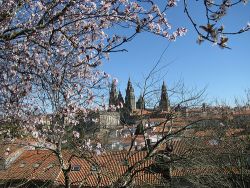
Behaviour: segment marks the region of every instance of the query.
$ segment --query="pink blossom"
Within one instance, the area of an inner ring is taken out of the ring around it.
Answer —
[[[119,79],[115,78],[113,80],[114,85],[117,86],[118,82],[118,80]]]
[[[75,138],[79,138],[80,137],[80,133],[76,131],[73,131],[73,135]]]
[[[168,0],[168,6],[171,7],[177,6],[177,1],[179,0]]]

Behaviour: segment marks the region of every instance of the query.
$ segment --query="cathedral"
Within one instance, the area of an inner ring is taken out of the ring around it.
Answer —
[[[117,92],[115,82],[113,81],[111,85],[111,88],[109,94],[109,106],[114,106],[123,105],[124,103],[124,101],[121,93],[120,90],[118,94]]]
[[[167,111],[167,113],[170,109],[170,104],[167,92],[167,90],[164,80],[163,83],[161,91],[161,98],[159,104],[159,109],[164,110],[162,111]]]
[[[143,110],[146,109],[144,97],[141,94],[139,97],[136,103],[134,89],[131,82],[130,77],[127,84],[125,100],[124,100],[120,90],[118,94],[116,87],[114,81],[112,82],[109,94],[109,106],[118,106],[123,107],[123,109],[132,113],[137,109]],[[170,104],[168,96],[167,89],[165,82],[163,82],[161,90],[161,95],[158,107],[157,109],[162,111],[169,112],[170,108]]]

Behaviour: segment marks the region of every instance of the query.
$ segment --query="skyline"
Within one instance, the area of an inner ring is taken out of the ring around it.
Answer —
[[[181,79],[189,89],[193,88],[202,89],[206,87],[206,102],[211,102],[217,99],[233,106],[235,97],[241,98],[245,98],[245,90],[250,88],[249,84],[250,78],[249,74],[250,66],[248,58],[248,54],[250,50],[248,42],[250,38],[249,31],[240,35],[232,35],[227,45],[233,49],[222,49],[206,41],[199,46],[196,42],[197,36],[188,19],[183,13],[182,5],[178,3],[178,7],[168,14],[166,14],[173,26],[185,26],[188,30],[186,36],[182,37],[171,43],[163,56],[160,63],[162,66],[169,64],[166,70],[167,74],[164,79],[168,87],[173,87],[175,82]],[[145,76],[159,59],[164,50],[168,45],[168,41],[162,38],[151,35],[147,33],[142,33],[131,42],[124,46],[129,52],[115,53],[111,54],[110,60],[104,63],[101,68],[115,78],[119,79],[118,87],[124,96],[128,78],[130,77],[134,87],[136,97],[138,98],[140,94],[139,88],[135,87],[135,82],[142,82],[144,73]],[[223,21],[226,27],[231,29],[239,28],[250,21],[250,14],[248,11],[250,7],[248,3],[245,7],[239,6],[228,14]],[[199,11],[195,9],[194,15],[199,15]],[[196,21],[201,23],[201,18]]]

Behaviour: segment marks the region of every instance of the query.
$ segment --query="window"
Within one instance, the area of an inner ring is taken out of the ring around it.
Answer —
[[[213,146],[217,146],[219,143],[219,141],[215,139],[211,139],[210,141],[209,139],[209,144]]]
[[[55,163],[51,163],[45,168],[44,169],[45,172],[51,169],[55,166]]]
[[[125,166],[129,166],[129,161],[126,159],[125,158],[122,162],[122,165]]]
[[[33,168],[38,168],[40,165],[40,163],[34,163],[33,166]]]
[[[24,162],[22,162],[19,166],[20,168],[24,168],[26,163]]]
[[[91,167],[91,171],[94,172],[98,171],[98,166],[96,165],[92,165]]]
[[[72,171],[80,171],[81,167],[80,165],[72,165],[71,170]]]

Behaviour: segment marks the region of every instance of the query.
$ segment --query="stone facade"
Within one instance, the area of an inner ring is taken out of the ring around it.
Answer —
[[[111,138],[112,141],[111,135],[118,129],[119,129],[120,121],[120,113],[118,112],[99,112],[99,130],[97,134],[98,137],[104,145],[108,144],[108,142]]]
[[[87,119],[86,117],[85,120],[80,121],[80,127],[81,129],[82,127],[86,134],[90,135],[94,133],[94,134],[98,134],[103,131],[106,130],[116,129],[120,124],[120,113],[118,112],[100,111],[98,112],[94,112],[89,114]],[[97,121],[92,121],[92,119],[94,119]]]
[[[118,112],[99,112],[99,123],[101,128],[108,129],[114,129],[118,126],[120,125],[120,113]]]

